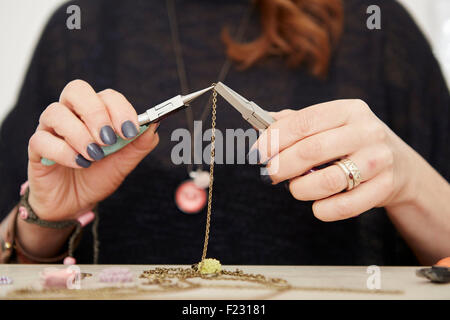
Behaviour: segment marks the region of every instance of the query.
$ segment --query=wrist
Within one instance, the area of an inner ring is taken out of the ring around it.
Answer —
[[[435,201],[439,202],[443,200],[435,196],[447,189],[449,189],[449,184],[427,161],[414,150],[411,148],[412,152],[410,158],[404,161],[405,182],[396,199],[387,205],[385,206],[389,209],[394,209],[398,207],[411,208],[421,208],[429,206]]]
[[[50,208],[41,205],[41,202],[37,201],[35,197],[35,193],[29,191],[28,199],[27,201],[30,207],[35,214],[41,219],[50,221],[54,221],[63,220],[63,219],[54,218],[61,216],[59,213],[52,208]]]
[[[47,228],[34,224],[29,223],[20,217],[19,213],[16,218],[16,228],[15,233],[16,235],[15,240],[23,250],[30,255],[41,258],[48,258],[58,256],[63,250],[63,248],[69,237],[73,233],[75,226],[73,225],[59,229]]]
[[[22,196],[28,191],[27,202],[29,208],[39,219],[49,221],[47,222],[62,223],[63,221],[78,220],[82,220],[78,222],[80,222],[83,226],[93,220],[90,220],[86,223],[84,221],[83,215],[89,212],[92,212],[97,205],[96,203],[88,206],[85,208],[75,211],[78,209],[66,211],[68,210],[61,211],[56,208],[59,206],[43,206],[40,202],[36,200],[35,195],[30,189],[26,189],[20,192]]]
[[[412,205],[416,202],[421,189],[423,186],[423,175],[426,175],[428,163],[412,148],[397,136],[398,140],[397,142],[399,146],[397,149],[397,160],[394,165],[393,181],[395,191],[388,202],[386,203],[385,207],[394,207],[400,205]]]

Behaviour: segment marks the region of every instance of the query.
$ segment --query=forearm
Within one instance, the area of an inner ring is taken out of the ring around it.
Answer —
[[[16,213],[17,208],[16,206],[2,222],[0,226],[0,235],[2,239],[6,243],[6,247],[2,248],[2,263],[9,262],[9,255],[7,251],[11,250],[11,251],[19,246],[29,255],[43,259],[55,257],[61,253],[62,249],[68,238],[73,231],[73,226],[62,229],[58,229],[44,228],[37,225],[26,222],[19,218]]]
[[[416,172],[410,174],[418,173],[412,188],[415,189],[413,193],[415,196],[410,201],[392,206],[386,207],[390,218],[400,233],[412,249],[421,263],[427,265],[431,265],[435,263],[440,259],[444,257],[450,256],[450,208],[449,204],[450,194],[450,184],[422,158],[418,156],[419,162]]]

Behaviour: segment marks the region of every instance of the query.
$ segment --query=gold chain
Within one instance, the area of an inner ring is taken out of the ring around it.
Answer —
[[[255,274],[245,273],[241,270],[237,269],[234,271],[222,270],[217,273],[211,274],[203,274],[197,269],[198,263],[189,268],[163,268],[159,267],[149,270],[145,270],[140,276],[140,278],[148,279],[147,285],[157,285],[167,290],[174,289],[186,289],[201,286],[190,282],[186,279],[197,278],[212,280],[224,280],[245,281],[255,283],[278,290],[285,290],[291,287],[285,280],[278,278],[268,278],[260,274]],[[202,263],[206,258],[209,240],[212,206],[212,199],[214,175],[215,149],[216,107],[217,109],[217,92],[213,88],[212,99],[212,114],[211,137],[210,169],[209,174],[209,185],[207,211],[206,224],[204,243],[201,261]],[[215,86],[214,82],[211,86]]]
[[[217,93],[214,87],[212,95],[212,115],[211,138],[211,149],[210,160],[209,183],[208,199],[207,210],[207,216],[204,243],[203,251],[201,260],[202,262],[206,258],[209,239],[210,227],[211,215],[212,201],[212,197],[214,174],[215,150],[215,137],[216,117]],[[211,86],[215,86],[214,82]]]

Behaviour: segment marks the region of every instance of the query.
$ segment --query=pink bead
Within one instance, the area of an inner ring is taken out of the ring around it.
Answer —
[[[40,278],[42,283],[45,288],[70,288],[79,277],[79,271],[75,270],[70,267],[62,269],[55,268],[45,268],[43,272],[40,273]]]
[[[28,180],[26,181],[21,185],[20,190],[20,194],[21,196],[25,194],[26,189],[28,188],[29,184]]]
[[[24,220],[28,218],[29,215],[27,209],[25,207],[21,206],[19,208],[19,217]]]
[[[127,268],[114,267],[110,267],[104,269],[100,272],[99,277],[100,282],[104,282],[115,283],[119,282],[123,283],[126,282],[132,282],[133,280],[133,275],[131,271]]]
[[[77,219],[81,225],[83,227],[90,223],[95,218],[95,214],[91,211],[88,212],[82,215]]]
[[[72,265],[76,264],[76,259],[72,257],[68,256],[64,259],[63,264],[66,265]]]

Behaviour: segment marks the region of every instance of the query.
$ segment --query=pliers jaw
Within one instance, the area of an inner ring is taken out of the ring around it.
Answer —
[[[215,87],[215,90],[229,103],[238,111],[239,111],[244,119],[257,129],[265,129],[269,127],[274,121],[273,117],[266,111],[259,107],[255,102],[249,101],[245,98],[221,82],[218,82]]]
[[[155,106],[147,110],[143,113],[138,116],[138,121],[139,125],[147,124],[151,123],[158,122],[169,116],[169,115],[179,111],[187,107],[189,103],[195,99],[208,91],[213,89],[215,87],[210,85],[210,87],[197,91],[187,95],[178,95]]]

